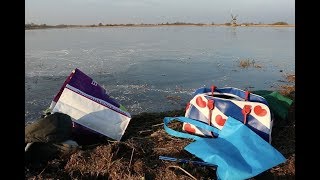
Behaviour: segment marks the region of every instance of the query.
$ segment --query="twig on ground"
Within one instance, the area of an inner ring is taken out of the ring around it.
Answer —
[[[153,125],[151,126],[154,127],[159,126],[164,124],[165,123],[162,123]]]
[[[149,132],[153,130],[141,130],[143,131],[139,131],[139,134],[146,132]]]
[[[106,140],[109,142],[113,143],[117,143],[119,141],[111,140]]]
[[[48,163],[46,166],[37,176],[40,176],[45,170],[48,166]]]
[[[178,166],[170,165],[172,166],[168,166],[168,168],[173,167],[173,168],[177,168],[181,170],[193,179],[196,180],[198,180],[188,172],[182,168]]]
[[[162,150],[173,149],[174,148],[175,149],[177,147],[168,147],[162,148],[158,147],[160,148],[152,148],[155,150]]]
[[[130,168],[133,156],[134,151],[134,147],[132,150],[132,152],[129,164],[129,170]]]

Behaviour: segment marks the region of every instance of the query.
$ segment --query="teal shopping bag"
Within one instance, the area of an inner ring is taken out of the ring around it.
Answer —
[[[247,179],[255,176],[286,161],[285,157],[270,144],[264,140],[241,122],[229,116],[224,126],[221,130],[197,120],[184,117],[164,117],[164,128],[168,134],[178,137],[185,138],[190,138],[196,140],[185,147],[184,149],[190,153],[201,159],[205,162],[213,165],[217,165],[217,170],[216,174],[219,179]],[[206,137],[202,137],[181,132],[175,131],[167,126],[172,120],[176,120],[192,124],[196,126],[213,132],[214,137],[210,138]]]

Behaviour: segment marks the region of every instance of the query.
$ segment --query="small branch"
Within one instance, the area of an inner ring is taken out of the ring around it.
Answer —
[[[31,143],[27,143],[26,147],[25,148],[25,152],[27,152],[27,151],[33,143],[32,141]]]
[[[48,166],[48,163],[46,166],[37,176],[40,176],[45,170]]]
[[[133,156],[134,151],[134,147],[132,150],[132,152],[129,164],[129,170],[130,168]]]
[[[139,131],[139,134],[146,132],[149,132],[153,130],[141,130],[143,131]]]
[[[165,150],[174,148],[176,147],[168,147],[164,148],[152,148],[155,150]]]
[[[168,168],[173,167],[173,168],[177,168],[181,170],[193,179],[196,180],[197,180],[197,179],[185,170],[182,168],[178,166],[176,166],[170,165],[172,166],[168,166]]]
[[[116,156],[119,150],[119,147],[118,147],[115,153]]]
[[[131,173],[130,169],[133,155],[134,151],[134,148],[132,148],[132,151],[130,160],[128,168],[129,176],[130,178],[131,174]]]
[[[153,125],[151,126],[154,127],[159,126],[164,124],[165,123],[162,123]]]

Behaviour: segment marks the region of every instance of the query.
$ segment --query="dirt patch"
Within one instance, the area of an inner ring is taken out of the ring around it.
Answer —
[[[133,116],[131,121],[123,137],[121,142],[106,140],[99,144],[81,146],[82,148],[67,156],[62,157],[58,157],[45,163],[36,165],[30,164],[25,164],[25,179],[125,179],[195,179],[216,179],[216,173],[213,167],[195,165],[186,163],[180,163],[160,160],[158,156],[165,156],[195,160],[197,159],[183,149],[191,140],[175,138],[167,134],[163,128],[163,117],[184,116],[184,109],[158,113],[143,113]],[[272,145],[282,153],[287,158],[286,162],[267,171],[251,179],[289,178],[294,179],[295,175],[295,106],[293,102],[287,119],[275,119],[275,122],[272,133]],[[281,86],[279,92],[294,99],[294,86]],[[176,129],[181,129],[181,123],[173,122],[170,127]]]

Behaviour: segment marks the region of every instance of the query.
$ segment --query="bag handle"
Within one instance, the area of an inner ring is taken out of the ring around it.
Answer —
[[[235,98],[244,100],[245,101],[251,101],[256,99],[258,97],[252,97],[250,96],[251,92],[247,90],[244,91],[244,90],[232,87],[228,87],[218,88],[217,86],[213,85],[209,88],[204,87],[196,90],[193,95],[194,96],[198,94],[205,94],[213,97],[214,96],[219,97],[220,96],[227,96]],[[219,93],[215,95],[214,94],[214,92]]]
[[[197,140],[204,139],[204,137],[197,136],[182,132],[177,131],[170,128],[167,125],[174,120],[178,120],[178,121],[187,123],[195,125],[197,127],[211,131],[215,136],[218,136],[220,130],[215,127],[211,126],[208,125],[202,122],[196,120],[180,116],[182,117],[165,117],[164,120],[164,128],[167,133],[173,136],[177,137],[190,139]]]

